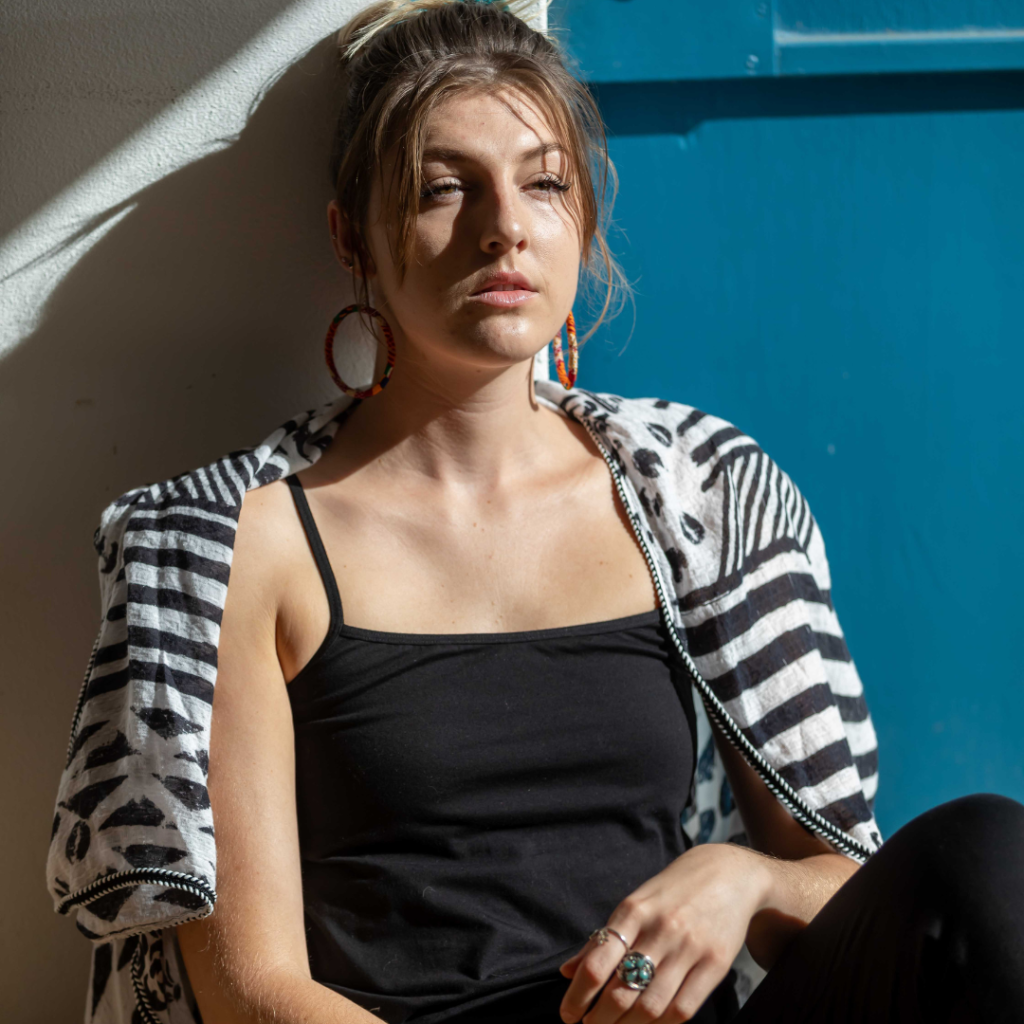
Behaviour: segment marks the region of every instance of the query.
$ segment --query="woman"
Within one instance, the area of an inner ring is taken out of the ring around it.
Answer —
[[[288,424],[262,446],[120,499],[106,514],[98,539],[107,613],[79,711],[55,822],[50,879],[58,902],[96,942],[91,1000],[110,1020],[295,1021],[724,1022],[738,1013],[733,964],[744,946],[769,975],[739,1014],[740,1021],[1018,1019],[1024,1004],[1019,958],[1024,946],[1019,849],[1023,809],[998,797],[961,800],[915,820],[859,868],[881,843],[869,809],[875,786],[875,744],[861,688],[830,604],[821,537],[800,494],[754,443],[724,422],[666,401],[629,401],[575,390],[572,307],[581,266],[615,276],[599,228],[604,146],[596,111],[549,41],[499,4],[385,0],[348,25],[340,41],[349,77],[329,221],[334,250],[384,334],[388,356],[376,386],[359,392],[330,371],[357,402]],[[706,705],[749,844],[693,841],[682,820],[693,812],[701,718],[693,687]],[[563,389],[533,379],[534,358],[566,323],[570,367],[555,353]]]

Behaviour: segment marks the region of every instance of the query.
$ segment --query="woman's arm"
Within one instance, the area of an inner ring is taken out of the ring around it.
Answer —
[[[294,734],[289,700],[275,645],[278,611],[274,595],[281,594],[283,537],[298,527],[282,517],[294,513],[285,486],[269,485],[245,496],[236,539],[230,585],[222,622],[211,732],[209,788],[216,832],[218,901],[213,916],[177,927],[179,943],[204,1024],[293,1024],[315,1020],[321,1024],[359,1024],[380,1019],[311,979],[305,939],[294,777]]]
[[[824,841],[808,832],[794,820],[740,753],[712,726],[720,755],[752,848],[768,856],[766,880],[768,887],[762,898],[763,907],[752,917],[745,941],[753,958],[764,969],[770,968],[797,932],[807,925],[837,890],[859,867],[857,862],[833,851]]]
[[[753,849],[730,844],[704,844],[688,851],[622,901],[607,922],[656,963],[655,978],[640,995],[616,981],[607,986],[586,1018],[596,1024],[639,1024],[656,1019],[660,1024],[676,1024],[692,1017],[725,975],[745,941],[758,964],[768,969],[791,941],[859,866],[807,832],[787,812],[743,758],[726,740],[716,734],[725,769]],[[592,941],[562,966],[562,973],[573,980],[562,1003],[563,1020],[578,1021],[613,974],[625,951],[614,938],[602,946]]]

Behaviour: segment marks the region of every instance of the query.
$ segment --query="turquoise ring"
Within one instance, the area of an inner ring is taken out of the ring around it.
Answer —
[[[644,990],[655,976],[655,965],[651,958],[633,949],[625,955],[618,965],[616,973],[622,982],[629,988],[635,990]]]

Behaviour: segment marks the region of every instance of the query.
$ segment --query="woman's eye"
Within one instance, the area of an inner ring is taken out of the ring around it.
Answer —
[[[552,176],[548,176],[533,183],[532,187],[537,188],[544,192],[556,192],[563,193],[568,191],[571,186],[567,183],[562,182],[559,178]]]
[[[440,196],[452,194],[454,191],[462,187],[460,182],[454,181],[440,181],[423,186],[420,195],[421,199],[428,199]]]
[[[422,186],[420,196],[421,200],[429,200],[451,195],[459,191],[464,191],[466,187],[463,182],[455,180],[442,180]],[[563,193],[568,191],[571,186],[555,176],[548,176],[526,185],[527,189],[535,189],[544,193]]]

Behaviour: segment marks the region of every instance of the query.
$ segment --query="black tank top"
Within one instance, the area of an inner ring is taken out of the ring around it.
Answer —
[[[694,772],[695,729],[691,690],[678,670],[657,611],[592,624],[514,633],[433,635],[380,632],[345,625],[336,582],[298,479],[288,480],[328,595],[331,625],[323,643],[288,686],[295,731],[297,805],[307,941],[313,978],[390,1022],[559,1024],[558,1007],[569,983],[557,971],[624,898],[687,849],[680,823]]]

